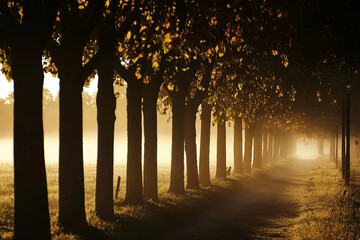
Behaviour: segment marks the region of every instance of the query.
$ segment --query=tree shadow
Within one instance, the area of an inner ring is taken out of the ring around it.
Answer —
[[[89,225],[82,227],[81,230],[77,231],[76,234],[81,238],[79,239],[90,240],[109,240],[111,239],[105,232],[94,227]]]

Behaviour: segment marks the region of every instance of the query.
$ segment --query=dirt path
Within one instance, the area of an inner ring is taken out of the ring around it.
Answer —
[[[317,161],[315,160],[301,160],[295,159],[277,166],[256,172],[253,177],[248,176],[241,179],[241,186],[238,194],[228,198],[215,208],[207,211],[194,219],[180,229],[179,229],[163,239],[224,239],[229,240],[234,239],[288,239],[287,229],[291,226],[300,213],[301,205],[300,199],[306,185],[311,179],[310,173]]]

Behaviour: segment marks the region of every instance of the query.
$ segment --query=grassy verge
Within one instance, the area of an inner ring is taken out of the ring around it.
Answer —
[[[302,206],[299,217],[295,220],[289,232],[289,238],[294,239],[359,239],[360,235],[360,214],[359,210],[360,204],[360,189],[359,185],[355,183],[349,187],[344,186],[340,171],[334,166],[334,162],[327,160],[320,160],[312,169],[311,175],[302,193],[299,197]]]

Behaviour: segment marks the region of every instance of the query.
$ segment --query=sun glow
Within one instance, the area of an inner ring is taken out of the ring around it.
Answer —
[[[304,137],[303,138],[299,138],[296,143],[296,156],[301,159],[307,159],[305,160],[316,159],[318,156],[317,141],[313,139],[309,139]]]
[[[1,72],[0,75],[0,98],[5,98],[12,92],[14,87],[13,86],[13,82],[14,81],[8,82],[5,77]],[[0,63],[0,67],[1,69],[1,65]]]

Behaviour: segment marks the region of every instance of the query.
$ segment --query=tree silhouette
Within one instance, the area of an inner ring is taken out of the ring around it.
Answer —
[[[34,1],[21,3],[1,1],[0,6],[0,47],[10,62],[11,76],[14,80],[14,178],[15,198],[14,239],[50,239],[50,227],[44,155],[44,146],[42,112],[43,108],[42,103],[43,77],[42,66],[42,56],[45,45],[49,39],[60,1]]]
[[[84,2],[80,4],[74,0],[70,0],[62,3],[59,13],[56,25],[57,31],[53,36],[53,40],[49,47],[52,59],[56,66],[60,80],[60,138],[59,161],[59,224],[66,231],[77,231],[86,226],[87,226],[85,214],[84,197],[83,143],[82,91],[86,80],[94,70],[97,58],[87,59],[84,58],[84,49],[89,41],[95,25],[102,11],[104,2],[100,1],[94,1]],[[87,60],[86,64],[83,66],[84,60]]]

